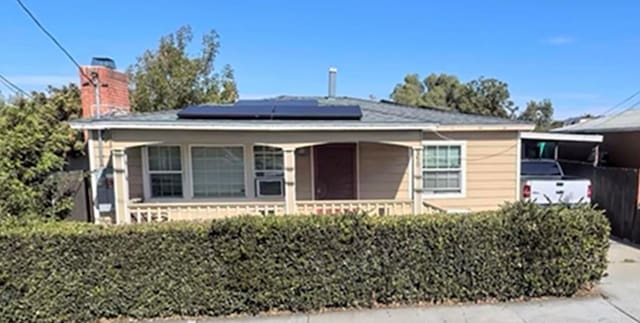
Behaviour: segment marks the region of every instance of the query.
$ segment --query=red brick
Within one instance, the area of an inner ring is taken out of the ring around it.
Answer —
[[[107,68],[102,66],[83,66],[82,69],[87,76],[91,77],[92,72],[97,72],[100,84],[100,110],[103,115],[117,113],[126,113],[130,112],[130,108],[128,88],[128,79],[125,73]],[[91,117],[96,115],[94,86],[86,79],[82,73],[80,73],[82,112],[82,117]]]

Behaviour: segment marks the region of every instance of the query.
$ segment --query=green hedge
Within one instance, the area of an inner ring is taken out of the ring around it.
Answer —
[[[604,215],[590,208],[541,208],[528,204],[508,205],[500,211],[466,215],[439,215],[386,217],[355,215],[242,217],[216,221],[212,224],[172,223],[118,227],[101,227],[68,223],[50,223],[34,225],[0,224],[0,321],[86,321],[106,317],[143,317],[220,315],[278,310],[305,311],[329,307],[367,307],[377,304],[479,300],[489,298],[507,299],[548,295],[570,295],[600,278],[606,267],[609,227]]]

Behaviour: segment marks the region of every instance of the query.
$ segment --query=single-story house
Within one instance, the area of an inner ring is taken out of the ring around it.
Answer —
[[[113,115],[81,119],[72,122],[72,128],[88,131],[88,151],[91,171],[97,174],[101,168],[112,169],[114,202],[111,211],[103,212],[98,220],[122,223],[168,220],[204,219],[245,214],[329,214],[351,210],[359,210],[382,214],[414,214],[437,210],[461,212],[494,209],[506,201],[517,201],[519,193],[520,131],[530,131],[534,126],[508,119],[460,113],[345,97],[279,97],[272,100],[240,101],[236,104],[193,107],[181,110]],[[251,107],[261,110],[265,106],[284,106],[290,113],[299,107],[305,112],[283,118],[240,115],[233,112]],[[341,118],[344,111],[361,115]],[[338,115],[324,116],[333,107]]]
[[[83,66],[80,75],[83,118],[70,123],[73,128],[84,130],[88,143],[88,162],[91,173],[92,214],[95,222],[128,223],[171,220],[207,219],[245,214],[332,214],[348,211],[364,211],[377,214],[417,214],[435,210],[461,212],[494,209],[506,201],[516,201],[519,195],[520,132],[532,130],[534,126],[514,120],[400,105],[390,102],[335,96],[335,69],[330,69],[328,97],[280,97],[268,100],[242,100],[233,104],[192,106],[179,110],[144,113],[129,113],[127,74],[115,69],[115,62],[99,58],[89,66]],[[94,75],[101,86],[95,87],[86,75]]]

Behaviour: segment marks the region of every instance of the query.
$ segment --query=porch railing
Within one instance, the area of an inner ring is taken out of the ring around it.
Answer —
[[[131,223],[160,222],[182,220],[208,220],[243,215],[280,215],[285,213],[284,201],[248,201],[226,202],[186,202],[164,203],[148,203],[131,201],[128,206]],[[296,201],[297,214],[307,214],[330,215],[348,212],[364,212],[377,215],[401,215],[412,214],[413,210],[412,200],[318,200],[314,201]]]
[[[316,214],[320,215],[333,214],[338,214],[348,212],[366,212],[370,214],[385,215],[400,215],[411,214],[413,211],[412,200],[316,200],[312,201],[296,201],[297,213],[302,214]]]
[[[205,220],[222,218],[243,215],[259,215],[284,214],[284,202],[280,201],[263,201],[253,202],[240,201],[238,202],[195,202],[173,203],[130,203],[128,206],[132,223],[157,222],[184,220]]]

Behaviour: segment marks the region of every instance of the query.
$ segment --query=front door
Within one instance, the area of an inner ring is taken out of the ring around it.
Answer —
[[[320,200],[333,200],[356,199],[356,144],[347,143],[349,144],[331,144],[321,145],[313,147],[314,151],[314,171],[315,193],[315,199]]]

